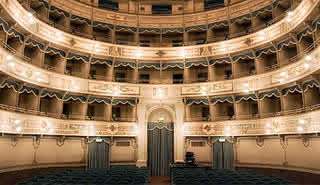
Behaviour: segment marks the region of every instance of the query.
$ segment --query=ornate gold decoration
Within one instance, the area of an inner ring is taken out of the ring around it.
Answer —
[[[262,147],[264,144],[264,138],[260,136],[256,137],[256,142],[259,147]]]
[[[160,50],[158,50],[155,54],[159,56],[160,57],[164,56],[166,53],[164,51]]]
[[[303,135],[301,136],[302,142],[305,148],[308,148],[311,144],[310,137],[307,135]]]
[[[202,132],[207,135],[210,135],[215,134],[216,130],[215,132],[215,126],[211,124],[203,124],[202,127]]]

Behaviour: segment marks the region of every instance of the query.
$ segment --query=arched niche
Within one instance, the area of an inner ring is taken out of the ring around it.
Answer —
[[[176,117],[175,112],[173,108],[167,105],[155,105],[146,111],[145,121],[147,125],[148,122],[158,122],[159,118],[160,115],[164,117],[164,122],[170,122],[175,123],[176,121]]]
[[[151,122],[154,122],[152,123],[156,122],[173,123],[174,121],[170,112],[167,110],[163,108],[159,108],[150,113],[149,118],[148,116],[148,120],[149,124]]]

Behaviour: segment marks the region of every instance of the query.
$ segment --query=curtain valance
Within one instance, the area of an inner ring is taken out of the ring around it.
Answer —
[[[209,61],[209,65],[213,65],[217,64],[226,63],[230,64],[232,62],[231,58],[227,57],[225,58],[221,58],[213,59]]]
[[[66,53],[62,50],[51,47],[47,47],[45,51],[47,53],[51,53],[58,54],[62,57],[65,57],[66,55]]]
[[[98,64],[96,63],[101,64],[105,64],[109,66],[112,66],[113,62],[110,60],[99,58],[91,58],[91,59],[90,63],[93,64]]]
[[[62,14],[66,17],[70,17],[70,13],[66,12],[66,11],[56,7],[52,5],[50,7],[50,11],[52,11],[58,13],[58,14]]]
[[[230,96],[225,96],[221,97],[216,97],[212,98],[210,102],[211,104],[224,103],[224,102],[233,103],[233,98]]]
[[[19,93],[25,93],[25,92],[29,94],[31,93],[36,96],[38,96],[40,92],[40,89],[31,87],[23,86],[22,87],[19,91]]]
[[[98,97],[90,96],[88,99],[88,103],[92,103],[97,102],[98,103],[102,103],[102,102],[106,104],[111,104],[111,99],[109,98]]]
[[[163,28],[162,31],[163,34],[170,33],[168,32],[173,33],[184,33],[184,28]]]
[[[237,55],[232,57],[232,61],[236,62],[241,59],[249,59],[247,58],[251,59],[255,58],[255,56],[253,52],[248,52],[250,53],[240,54],[242,55]]]
[[[287,94],[289,93],[293,93],[297,92],[302,93],[302,91],[299,85],[296,85],[294,86],[282,89],[281,92],[283,96],[289,95]]]
[[[230,23],[232,24],[236,22],[241,22],[245,20],[251,20],[252,17],[251,14],[247,14],[231,19]]]
[[[264,99],[265,97],[269,97],[269,98],[274,96],[278,98],[280,98],[280,92],[277,90],[273,90],[271,91],[270,91],[259,93],[259,99]]]
[[[173,131],[174,127],[174,124],[172,123],[156,122],[149,122],[148,125],[148,130],[153,130],[157,128],[160,129],[166,129],[170,131]]]
[[[250,100],[257,101],[258,99],[258,97],[254,94],[248,94],[250,95],[237,96],[235,97],[235,101],[238,103],[242,101],[243,100],[247,101]]]
[[[6,80],[1,83],[1,88],[7,87],[8,88],[14,88],[12,89],[16,92],[19,92],[20,88],[20,84],[16,83],[17,82],[13,82]]]
[[[273,46],[266,48],[256,51],[256,57],[260,57],[262,54],[275,53],[277,52],[277,48]]]
[[[137,28],[135,27],[131,27],[121,26],[117,25],[116,27],[115,25],[115,30],[118,31],[123,31],[136,32],[137,30]]]
[[[210,29],[214,27],[218,27],[222,25],[225,26],[226,26],[230,23],[226,20],[225,21],[221,21],[213,23],[208,24],[208,29]]]
[[[154,68],[158,70],[160,70],[161,66],[160,67],[160,63],[139,63],[138,66],[139,69],[148,68]]]
[[[306,91],[310,88],[314,88],[315,87],[319,88],[319,85],[317,81],[313,80],[309,81],[308,81],[304,83],[303,84],[303,90]]]
[[[184,67],[189,68],[193,66],[202,66],[207,67],[208,65],[208,61],[203,61],[205,60],[201,61],[192,61],[186,62],[186,66]]]
[[[187,99],[185,102],[185,104],[189,105],[196,104],[202,104],[209,105],[209,103],[208,99]]]
[[[51,98],[53,98],[53,97],[58,99],[61,100],[63,99],[63,94],[56,92],[45,90],[43,91],[42,92],[40,96],[41,98],[42,96],[42,98],[47,96]]]
[[[100,26],[106,28],[110,29],[111,30],[112,30],[114,29],[114,25],[105,23],[103,22],[97,21],[93,21],[93,26],[96,27]]]
[[[287,46],[291,44],[295,44],[298,42],[293,38],[289,38],[289,39],[281,41],[277,44],[278,51],[279,50],[280,50],[285,46]]]
[[[91,24],[91,20],[87,19],[88,18],[84,18],[80,16],[75,15],[71,15],[70,19],[72,20],[76,20],[80,21],[89,25]]]
[[[137,104],[137,100],[135,99],[112,99],[112,105],[125,104],[136,105]]]
[[[150,33],[161,34],[161,29],[159,28],[139,28],[139,33]]]
[[[164,70],[168,68],[173,68],[177,67],[181,69],[184,69],[184,63],[180,62],[181,63],[163,63],[162,65],[162,69],[164,69]]]
[[[68,53],[67,57],[65,58],[70,59],[82,60],[84,62],[88,63],[89,61],[89,57],[87,56],[82,55],[74,53],[70,53],[72,52]]]
[[[49,8],[49,3],[45,0],[39,0],[39,2],[40,2],[46,7],[44,8]]]
[[[24,39],[25,39],[24,35],[16,30],[17,29],[11,28],[8,32],[9,35],[15,35],[13,36],[18,37],[19,41],[23,43],[24,43]]]
[[[26,42],[26,45],[31,45],[37,47],[42,51],[45,51],[45,45],[41,43],[38,41],[30,39],[29,38]]]
[[[0,25],[4,28],[2,29],[6,32],[8,32],[10,28],[9,27],[8,23],[3,19],[0,17]]]
[[[68,101],[71,100],[75,101],[79,101],[83,103],[85,103],[87,101],[87,97],[83,96],[74,95],[68,94],[66,94],[63,98],[64,101]]]
[[[255,17],[262,13],[267,12],[271,12],[273,7],[272,5],[267,5],[269,6],[264,7],[253,12],[252,13],[251,15],[254,17]]]
[[[114,67],[121,67],[119,66],[128,67],[126,66],[133,68],[133,69],[136,68],[136,63],[132,62],[119,61],[115,61],[115,63]]]
[[[207,25],[197,25],[199,26],[194,26],[186,27],[185,30],[186,32],[195,31],[206,31],[207,29]]]

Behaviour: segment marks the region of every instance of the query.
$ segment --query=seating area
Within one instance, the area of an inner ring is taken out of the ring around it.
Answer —
[[[294,184],[287,180],[277,176],[264,176],[253,171],[239,171],[235,172],[230,170],[222,169],[200,168],[183,168],[179,167],[177,168],[172,168],[171,173],[171,184],[174,185],[193,185],[191,184],[197,185],[201,184],[202,185],[283,185]]]
[[[130,185],[143,185],[148,184],[148,172],[147,168],[137,168],[134,166],[116,166],[109,169],[89,169],[87,170],[82,168],[76,169],[67,169],[55,174],[49,174],[38,176],[28,179],[23,182],[17,184],[20,185]]]

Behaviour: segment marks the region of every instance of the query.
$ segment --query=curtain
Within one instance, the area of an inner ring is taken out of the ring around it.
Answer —
[[[149,123],[148,126],[148,166],[150,171],[150,175],[153,176],[169,176],[170,165],[173,161],[173,124],[171,123]]]
[[[213,168],[224,169],[228,169],[232,170],[233,168],[233,144],[225,140],[225,142],[219,142],[219,140],[218,140],[212,144],[212,148],[213,152],[212,151],[213,157],[213,166],[212,166]]]
[[[105,141],[100,142],[96,142],[95,140],[91,142],[89,142],[88,147],[88,168],[109,168],[110,164],[109,153],[109,144],[104,142]]]

